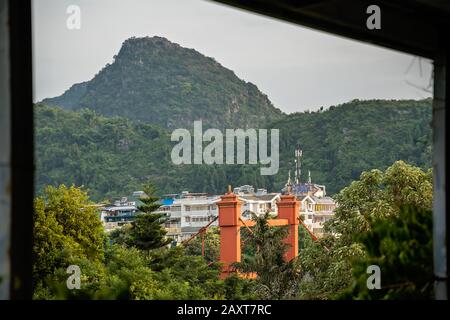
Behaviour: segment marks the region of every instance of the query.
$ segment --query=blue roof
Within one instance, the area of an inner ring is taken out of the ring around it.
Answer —
[[[172,205],[174,201],[175,200],[171,198],[167,198],[162,200],[162,205]]]

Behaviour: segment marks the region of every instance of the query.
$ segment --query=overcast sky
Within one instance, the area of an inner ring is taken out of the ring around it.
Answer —
[[[232,70],[241,78],[257,85],[261,91],[268,95],[275,106],[286,112],[293,112],[339,104],[354,99],[401,99],[405,98],[418,99],[431,95],[419,87],[428,87],[431,73],[431,63],[427,60],[385,49],[360,43],[203,0],[34,0],[33,5],[35,101],[59,95],[75,83],[89,80],[117,54],[124,40],[133,36],[162,36],[185,47],[193,48],[205,55],[213,57],[224,66]],[[65,23],[69,16],[66,12],[68,5],[77,5],[81,10],[81,29],[69,30]]]

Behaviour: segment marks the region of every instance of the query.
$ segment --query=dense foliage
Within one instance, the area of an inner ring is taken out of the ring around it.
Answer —
[[[339,204],[335,218],[325,223],[326,236],[315,242],[302,231],[300,257],[287,263],[282,259],[287,246],[281,241],[286,235],[286,228],[268,226],[269,215],[253,216],[256,226],[243,232],[244,248],[243,261],[234,265],[242,273],[256,273],[257,279],[249,280],[234,276],[224,280],[219,279],[220,269],[217,259],[219,240],[216,228],[206,234],[205,258],[201,256],[201,242],[195,239],[186,249],[182,246],[169,248],[160,237],[165,233],[158,222],[152,221],[151,228],[137,228],[143,232],[132,233],[133,224],[117,233],[122,237],[111,236],[107,242],[95,209],[84,191],[74,187],[48,187],[42,197],[35,200],[35,216],[34,275],[36,299],[233,299],[338,299],[382,299],[433,298],[432,245],[432,191],[431,170],[425,172],[402,161],[397,161],[385,171],[373,170],[364,173],[336,196]],[[68,265],[78,265],[82,271],[81,290],[69,290],[66,286]],[[368,276],[366,270],[369,265],[378,265],[381,270],[381,289],[368,290],[366,283]],[[136,221],[135,225],[148,226],[147,221]],[[142,243],[151,244],[142,246],[135,239],[145,239]],[[150,199],[146,206],[154,207]]]
[[[207,126],[222,128],[245,128],[249,126],[258,126],[281,115],[281,111],[273,107],[267,96],[260,92],[256,86],[240,79],[230,70],[225,68],[213,59],[207,57],[192,49],[184,48],[161,37],[145,37],[143,38],[131,38],[123,42],[122,47],[112,63],[105,66],[92,80],[74,85],[61,96],[42,101],[49,105],[55,105],[73,109],[90,108],[104,115],[116,115],[152,123],[167,128],[185,128],[192,125],[194,120],[205,119]]]
[[[432,229],[432,214],[431,210],[418,209],[413,206],[404,206],[398,216],[385,219],[375,219],[370,231],[361,235],[359,240],[364,246],[366,253],[364,258],[355,261],[353,265],[354,283],[340,298],[363,299],[434,299],[434,291]],[[368,277],[367,268],[372,265],[380,266],[380,290],[369,290],[367,286]]]
[[[134,247],[143,250],[148,250],[160,248],[165,246],[171,242],[170,239],[166,239],[166,231],[161,226],[163,223],[165,218],[163,214],[153,213],[161,206],[156,202],[160,199],[155,196],[156,188],[151,184],[146,184],[143,188],[145,195],[140,197],[140,201],[144,204],[138,207],[139,212],[129,226],[112,231],[111,237],[115,242],[130,247]]]
[[[153,177],[162,176],[167,172],[170,165],[170,150],[169,138],[160,130],[148,124],[136,124],[124,118],[108,118],[96,115],[94,111],[86,109],[76,112],[65,111],[61,109],[38,105],[35,109],[36,121],[37,183],[39,193],[48,185],[73,184],[80,186],[85,186],[93,199],[99,200],[128,194],[140,187],[142,183]],[[159,179],[153,179],[159,186]]]
[[[35,257],[33,273],[35,299],[226,299],[243,299],[251,297],[250,284],[245,280],[233,277],[224,281],[219,279],[220,267],[219,263],[207,263],[202,257],[186,254],[184,247],[169,248],[165,246],[153,248],[122,244],[111,239],[107,241],[95,208],[91,204],[85,192],[78,188],[72,187],[68,188],[63,185],[57,188],[50,187],[46,189],[45,196],[36,198],[35,205],[34,253]],[[79,266],[81,273],[81,289],[68,289],[66,282],[69,276],[66,270],[71,265]],[[149,238],[156,233],[149,233],[144,237],[151,242]],[[158,242],[158,235],[153,242]]]
[[[89,200],[87,193],[77,188],[62,185],[57,188],[49,186],[42,197],[35,198],[34,224],[34,265],[33,272],[35,279],[43,279],[51,275],[56,268],[70,265],[70,261],[74,259],[88,259],[93,265],[103,261],[103,248],[105,239],[101,222],[97,214],[97,210]]]
[[[320,112],[288,115],[283,122],[273,123],[274,128],[280,127],[280,170],[276,176],[260,176],[259,165],[174,165],[170,160],[171,148],[176,144],[170,141],[170,132],[145,123],[134,123],[124,118],[106,118],[86,109],[75,112],[39,105],[35,107],[36,121],[37,189],[40,193],[47,185],[72,184],[85,186],[94,200],[126,195],[139,188],[142,183],[151,179],[164,194],[184,190],[200,192],[223,193],[228,184],[237,185],[252,184],[256,187],[263,187],[278,192],[285,183],[287,172],[293,166],[292,157],[295,145],[299,142],[303,148],[302,179],[307,179],[307,170],[311,171],[313,182],[327,185],[328,193],[333,194],[359,177],[361,172],[375,168],[384,170],[398,158],[425,169],[431,167],[431,130],[429,124],[431,117],[431,100],[417,101],[355,101]]]
[[[356,100],[337,106],[333,106],[324,111],[296,113],[287,116],[280,121],[272,124],[272,128],[280,128],[280,173],[275,178],[273,185],[277,187],[286,181],[287,169],[293,167],[293,148],[298,142],[303,150],[302,169],[302,180],[306,181],[310,169],[313,182],[326,185],[328,193],[335,194],[358,178],[362,172],[374,169],[384,170],[397,160],[403,160],[413,165],[426,169],[431,168],[431,99],[417,101],[411,100],[376,100],[362,101]]]
[[[286,263],[284,256],[288,246],[282,241],[288,234],[288,229],[285,227],[272,227],[267,223],[271,216],[268,211],[263,215],[257,215],[252,212],[252,218],[256,223],[246,241],[250,245],[256,248],[254,255],[248,256],[241,262],[236,264],[237,269],[243,273],[253,273],[256,275],[255,284],[255,293],[259,299],[288,299],[296,296],[298,289],[298,284],[300,273],[298,259],[294,259]]]
[[[50,186],[46,189],[43,196],[36,198],[34,216],[34,232],[33,255],[34,259],[33,272],[34,284],[37,289],[36,296],[46,295],[46,291],[65,270],[68,266],[76,264],[85,264],[90,269],[99,269],[104,259],[104,251],[105,239],[102,226],[97,214],[97,210],[89,200],[87,193],[78,188],[61,185],[57,188]],[[90,279],[97,278],[96,273],[84,275]]]
[[[431,170],[425,172],[402,161],[397,161],[385,171],[373,170],[362,173],[359,180],[353,182],[336,196],[338,203],[334,219],[325,223],[325,230],[330,234],[316,242],[306,240],[306,246],[301,252],[301,261],[303,276],[300,285],[299,297],[305,299],[324,299],[339,298],[354,283],[353,272],[353,264],[359,262],[355,268],[357,276],[361,277],[361,264],[378,256],[383,275],[393,274],[410,264],[411,270],[419,269],[424,273],[418,277],[430,278],[429,266],[432,262],[430,249],[431,233],[430,217],[424,218],[426,213],[414,216],[402,213],[404,207],[411,207],[420,212],[424,211],[429,213],[432,205],[432,191]],[[415,245],[418,252],[416,257],[411,255],[411,248],[407,249],[406,245]],[[412,282],[416,276],[408,272],[396,278],[409,277]],[[401,264],[391,263],[397,259],[404,259]],[[417,217],[416,225],[410,222]],[[393,244],[392,248],[388,249],[384,246]],[[412,261],[415,257],[420,258],[418,261]],[[410,231],[404,229],[409,224]],[[423,235],[418,234],[426,229]],[[385,236],[385,241],[380,237]]]
[[[203,235],[204,239],[204,259],[209,263],[218,261],[220,253],[220,231],[218,227],[210,226]],[[186,244],[186,253],[191,255],[198,256],[202,255],[202,241],[201,236],[197,236]]]

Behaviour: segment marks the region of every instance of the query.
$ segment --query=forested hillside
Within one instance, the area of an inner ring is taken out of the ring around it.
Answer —
[[[384,169],[399,159],[426,169],[431,166],[431,99],[417,101],[390,101],[384,100],[362,101],[357,100],[338,106],[333,106],[326,110],[285,115],[282,119],[271,123],[269,127],[280,129],[280,170],[276,176],[261,176],[258,165],[173,165],[170,158],[171,149],[175,143],[170,141],[171,131],[156,125],[133,121],[122,117],[106,117],[87,109],[73,111],[41,105],[35,106],[36,124],[37,191],[41,192],[46,185],[72,184],[87,186],[93,199],[98,200],[127,194],[139,188],[141,183],[149,179],[155,183],[162,193],[171,193],[186,190],[201,192],[223,193],[228,185],[252,184],[256,187],[264,187],[272,191],[279,191],[286,181],[288,169],[293,167],[293,154],[297,142],[303,148],[302,179],[307,179],[307,170],[311,171],[313,182],[327,185],[327,192],[333,194],[359,177],[362,171],[375,168]]]
[[[383,170],[397,160],[402,160],[419,167],[426,169],[431,167],[431,116],[431,99],[419,100],[380,100],[362,101],[356,100],[337,106],[333,106],[324,111],[297,113],[285,116],[282,120],[275,122],[270,126],[280,129],[280,168],[286,168],[293,165],[293,148],[298,142],[303,150],[302,175],[303,182],[307,177],[307,170],[310,170],[313,182],[326,184],[329,192],[336,193],[352,181],[357,179],[361,172],[376,168]],[[285,181],[286,173],[276,176],[275,185],[278,186]]]
[[[233,128],[231,127],[243,128],[259,126],[282,116],[282,112],[274,107],[266,95],[259,91],[254,84],[241,80],[230,70],[224,67],[212,58],[207,57],[192,49],[184,48],[161,37],[146,37],[142,38],[131,38],[125,41],[112,64],[107,64],[92,80],[74,85],[61,96],[42,100],[44,104],[75,110],[86,108],[94,110],[99,114],[111,116],[117,115],[154,124],[165,128],[190,127],[194,120],[203,119],[204,127]]]

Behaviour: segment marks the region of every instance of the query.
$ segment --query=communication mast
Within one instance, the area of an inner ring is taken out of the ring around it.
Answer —
[[[301,149],[299,144],[297,144],[295,152],[295,163],[296,167],[295,176],[295,184],[299,185],[300,183],[301,169],[301,165],[302,149]]]

